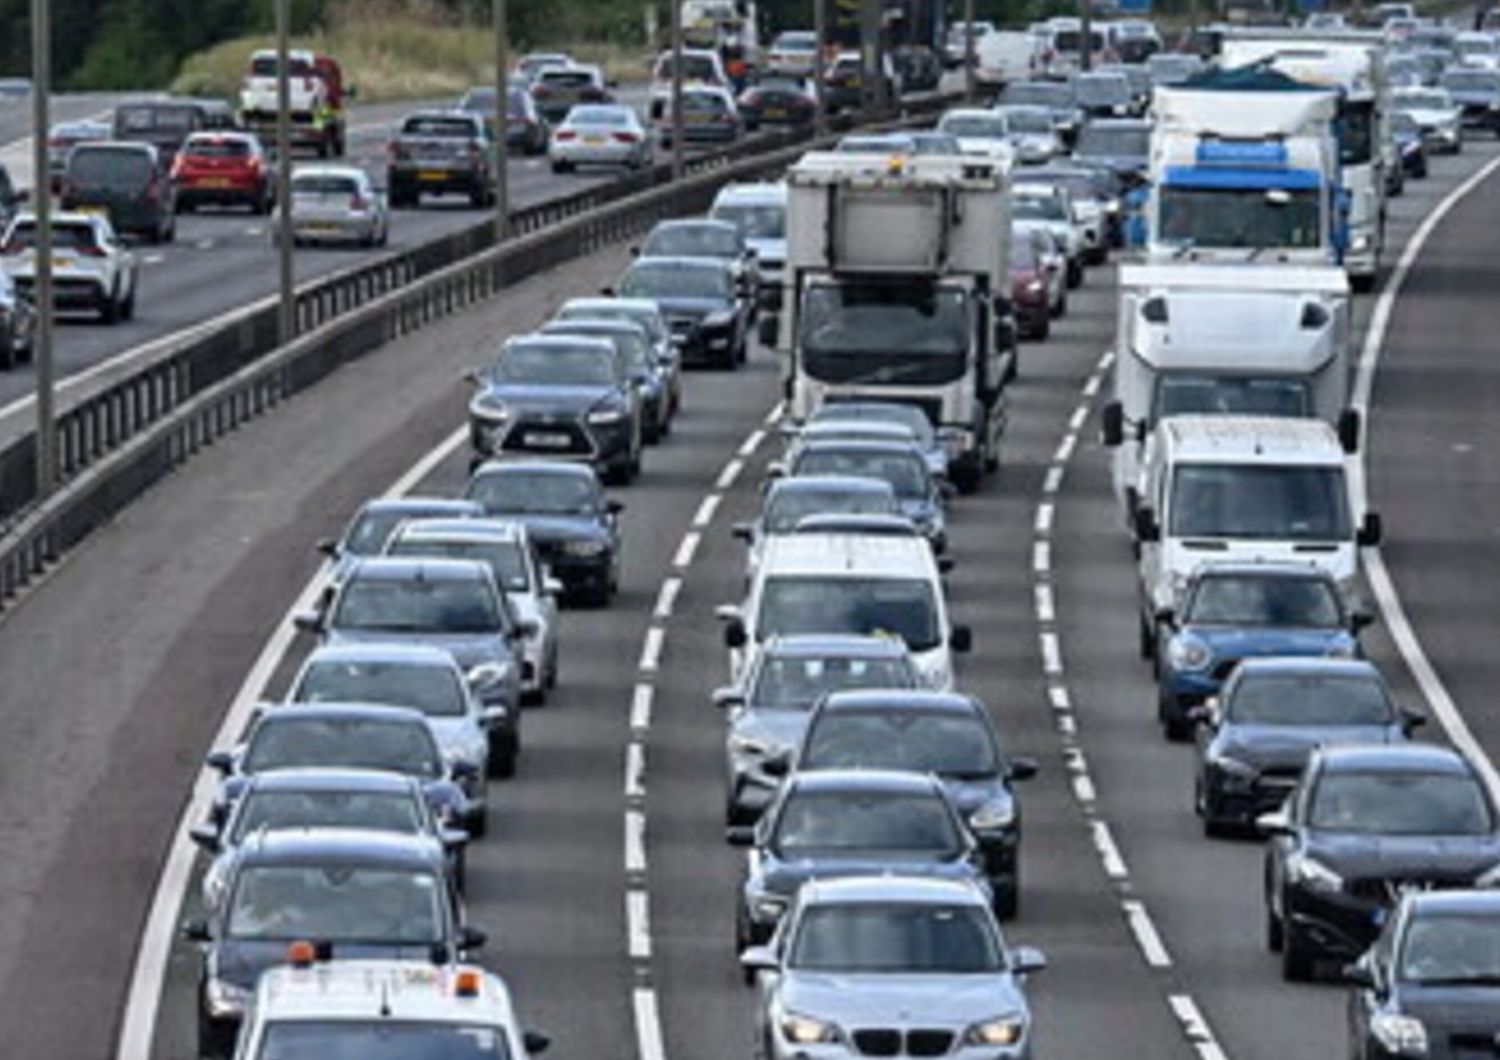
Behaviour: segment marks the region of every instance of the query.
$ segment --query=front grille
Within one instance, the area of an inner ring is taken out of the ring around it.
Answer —
[[[867,1028],[854,1031],[851,1036],[854,1046],[861,1055],[875,1057],[907,1056],[916,1058],[937,1057],[947,1055],[953,1047],[955,1035],[952,1030],[937,1028],[921,1028],[904,1031],[894,1028]]]
[[[589,456],[595,451],[592,440],[584,428],[576,420],[532,418],[518,420],[507,434],[501,448],[507,452],[543,453],[561,456]]]
[[[933,1057],[946,1055],[951,1049],[954,1035],[951,1031],[940,1029],[918,1029],[907,1031],[907,1053],[913,1057]]]
[[[852,1036],[855,1046],[862,1055],[878,1057],[893,1057],[899,1055],[901,1050],[901,1032],[893,1029],[866,1029],[855,1031]]]
[[[1421,875],[1359,878],[1347,881],[1347,891],[1351,896],[1394,906],[1404,893],[1470,887],[1473,883],[1473,873],[1449,874],[1428,873]]]
[[[1474,1031],[1453,1033],[1449,1037],[1450,1050],[1455,1060],[1489,1060],[1500,1056],[1500,1025],[1493,1031]]]

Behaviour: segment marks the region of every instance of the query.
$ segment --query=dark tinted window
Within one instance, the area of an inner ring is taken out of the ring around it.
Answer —
[[[1399,978],[1433,985],[1469,983],[1492,986],[1500,979],[1500,916],[1481,912],[1463,914],[1445,913],[1422,913],[1410,920],[1403,938],[1399,962]]]
[[[151,158],[140,150],[113,149],[81,145],[70,153],[68,167],[68,179],[72,184],[114,187],[136,187],[149,182],[155,173]]]
[[[426,726],[396,721],[378,721],[365,718],[282,718],[261,723],[252,737],[243,765],[248,774],[273,769],[326,767],[383,769],[414,776],[437,777],[443,773],[435,742]]]
[[[1486,833],[1491,827],[1489,808],[1478,780],[1469,775],[1405,772],[1382,773],[1325,772],[1318,781],[1309,803],[1308,824],[1310,828],[1340,832],[1391,835],[1470,835]]]
[[[249,142],[236,139],[224,139],[222,140],[194,140],[185,145],[184,151],[188,156],[211,158],[240,158],[249,156],[252,152]]]
[[[480,503],[491,514],[593,514],[598,508],[598,492],[591,481],[581,476],[552,474],[503,473],[475,477],[467,492],[467,497]]]
[[[907,712],[887,710],[862,713],[851,711],[833,711],[821,714],[809,736],[798,766],[813,769],[864,768],[905,770],[955,776],[989,776],[998,770],[998,762],[988,730],[977,717],[918,710]]]
[[[251,791],[237,816],[233,838],[235,843],[260,830],[285,830],[323,827],[416,834],[423,830],[422,808],[410,793],[347,791]]]
[[[402,128],[402,133],[410,136],[444,138],[472,138],[480,135],[473,121],[463,118],[436,116],[416,116],[407,119]]]
[[[340,629],[394,633],[458,634],[499,632],[505,628],[504,619],[490,585],[477,579],[437,579],[356,577],[346,587],[339,600],[333,622]]]
[[[772,842],[777,851],[789,855],[798,852],[850,850],[927,851],[937,858],[956,854],[964,845],[951,815],[938,795],[926,795],[825,792],[795,792],[787,799],[777,819]]]
[[[1342,611],[1333,586],[1319,578],[1213,575],[1205,577],[1199,582],[1185,611],[1185,618],[1189,623],[1204,624],[1302,627],[1334,627],[1341,623]]]
[[[446,667],[399,662],[329,661],[313,662],[300,679],[290,698],[300,702],[362,702],[414,708],[430,716],[462,716],[467,704],[456,674]]]
[[[442,909],[444,882],[432,873],[350,866],[265,865],[247,867],[238,877],[228,914],[227,932],[231,938],[253,940],[316,939],[352,942],[365,941],[419,946],[441,941],[445,933]]]
[[[327,1023],[298,1020],[269,1023],[258,1060],[507,1060],[510,1055],[506,1038],[498,1027],[447,1023],[425,1024],[384,1020],[366,1025],[345,1020]]]
[[[1174,536],[1231,537],[1259,539],[1342,540],[1350,534],[1343,468],[1291,466],[1180,465],[1173,475],[1171,502],[1171,531]]]
[[[1392,724],[1395,712],[1382,683],[1374,677],[1332,675],[1246,674],[1236,682],[1232,696],[1226,704],[1226,715],[1236,723],[1251,724],[1329,726],[1380,726]]]

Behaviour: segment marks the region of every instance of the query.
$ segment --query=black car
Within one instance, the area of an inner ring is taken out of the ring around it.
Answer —
[[[984,704],[975,697],[952,693],[888,690],[832,692],[815,707],[794,760],[798,773],[830,769],[889,769],[934,774],[941,780],[977,842],[999,917],[1014,917],[1019,907],[1019,847],[1022,815],[1010,783],[1034,777],[1037,765],[1029,759],[1009,757],[1003,750],[998,732]]]
[[[831,770],[795,774],[788,778],[755,827],[733,826],[725,831],[731,845],[752,847],[737,909],[735,935],[739,950],[768,941],[802,883],[839,876],[913,875],[973,881],[982,885],[984,877],[974,841],[943,785],[936,778],[913,773],[870,770]]]
[[[11,369],[22,360],[29,361],[32,355],[35,321],[32,303],[18,291],[16,285],[4,271],[0,269],[0,369]]]
[[[234,862],[222,902],[207,920],[188,922],[183,933],[201,948],[198,996],[198,1056],[224,1059],[232,1053],[240,1023],[262,973],[285,962],[291,943],[312,941],[340,959],[402,959],[445,964],[462,959],[485,943],[485,933],[464,925],[459,901],[450,880],[443,844],[428,837],[335,829],[269,831],[248,841]]]
[[[1405,895],[1372,948],[1344,973],[1353,986],[1348,1003],[1349,1055],[1354,1060],[1396,1060],[1400,1057],[1460,1058],[1494,1056],[1500,1037],[1500,892],[1489,890],[1415,893]]]
[[[512,463],[488,463],[475,470],[465,495],[482,505],[489,516],[516,520],[526,525],[530,537],[551,574],[562,583],[569,595],[588,597],[593,604],[608,605],[619,584],[620,536],[618,517],[624,505],[605,496],[597,476],[587,467],[573,464],[531,461]]]
[[[506,148],[532,157],[545,154],[551,133],[551,126],[543,117],[529,91],[525,87],[512,86],[507,89]],[[493,137],[493,121],[496,94],[493,86],[476,86],[469,89],[456,105],[458,110],[483,115]]]
[[[771,74],[761,78],[738,96],[737,105],[747,131],[755,131],[762,126],[781,125],[799,127],[811,124],[815,117],[816,96],[809,79]]]
[[[469,405],[471,444],[476,462],[491,457],[542,457],[585,463],[622,484],[639,474],[644,434],[641,397],[614,343],[605,338],[530,334],[507,339],[494,363],[469,377],[478,389]]]
[[[571,319],[551,321],[540,330],[541,335],[575,336],[607,339],[615,345],[617,354],[623,361],[641,404],[643,441],[652,444],[659,442],[670,430],[671,400],[669,367],[657,362],[649,334],[641,324],[629,320]]]
[[[168,168],[188,136],[197,131],[224,126],[210,120],[210,111],[217,109],[210,102],[188,99],[163,99],[122,103],[115,108],[112,126],[112,138],[116,141],[149,144],[158,152],[163,170]]]
[[[672,342],[683,364],[711,364],[730,370],[745,362],[754,304],[743,295],[733,262],[699,257],[670,258],[656,257],[635,260],[610,294],[655,300],[670,329]]]
[[[1253,825],[1258,815],[1278,809],[1295,786],[1309,755],[1318,746],[1358,743],[1401,743],[1424,718],[1402,710],[1394,703],[1379,671],[1366,660],[1307,657],[1272,657],[1245,660],[1236,667],[1217,698],[1188,712],[1198,723],[1198,761],[1193,803],[1208,836]]]
[[[739,226],[731,222],[704,218],[659,221],[635,253],[638,258],[709,258],[729,263],[733,268],[738,291],[753,306],[758,303],[759,274],[758,259]]]
[[[149,143],[99,142],[78,145],[70,153],[61,186],[61,209],[65,211],[100,210],[106,212],[116,232],[138,234],[151,243],[171,242],[175,237],[176,192],[156,148]]]
[[[1298,786],[1282,811],[1260,817],[1257,825],[1271,836],[1265,867],[1266,944],[1281,955],[1284,978],[1291,980],[1311,979],[1319,960],[1353,960],[1371,945],[1401,894],[1408,890],[1470,887],[1500,864],[1500,823],[1486,786],[1469,760],[1451,749],[1412,743],[1392,746],[1350,746],[1322,748],[1312,754]]]

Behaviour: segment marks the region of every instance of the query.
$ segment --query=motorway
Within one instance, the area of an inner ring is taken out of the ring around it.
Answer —
[[[533,279],[477,311],[443,321],[357,363],[198,457],[90,540],[1,622],[0,813],[6,852],[0,873],[0,1020],[8,1055],[83,1058],[111,1056],[139,935],[173,828],[221,719],[317,565],[311,542],[335,532],[360,499],[386,490],[427,453],[417,491],[454,493],[462,484],[466,453],[442,449],[463,417],[461,372],[506,336],[540,323],[563,296],[597,290],[624,266],[624,248]],[[1111,269],[1093,270],[1050,342],[1024,346],[1001,476],[954,507],[952,599],[956,620],[974,625],[976,650],[961,669],[960,685],[985,696],[1014,752],[1040,758],[1044,773],[1026,787],[1023,908],[1010,939],[1043,947],[1053,966],[1035,981],[1039,1055],[1090,1057],[1130,1050],[1161,1059],[1305,1060],[1343,1053],[1341,987],[1285,985],[1261,944],[1260,849],[1254,842],[1205,840],[1190,808],[1190,752],[1162,742],[1152,718],[1153,688],[1135,653],[1133,570],[1091,414],[1115,317]],[[528,1024],[552,1031],[557,1055],[680,1060],[750,1054],[750,1000],[733,960],[731,917],[740,856],[722,844],[721,717],[707,699],[727,669],[711,609],[739,594],[742,556],[727,527],[756,509],[760,470],[778,444],[762,432],[778,396],[776,365],[760,350],[742,376],[691,375],[679,427],[626,491],[624,589],[613,609],[565,614],[561,687],[551,706],[530,713],[519,777],[492,790],[497,826],[470,852],[470,917],[492,933],[484,961],[509,976]],[[1372,502],[1386,517],[1385,565],[1436,670],[1489,755],[1500,751],[1500,718],[1484,709],[1494,666],[1497,469],[1496,263],[1491,252],[1500,181],[1489,178],[1437,225],[1391,313],[1371,417]],[[171,1060],[192,1056],[194,954],[174,945],[149,1056]],[[1488,141],[1446,160],[1390,207],[1397,246],[1448,191],[1499,153]],[[1424,701],[1383,626],[1367,642],[1406,703]],[[664,1046],[636,1039],[640,999],[659,1004]],[[280,691],[304,643],[271,667],[270,692]],[[645,844],[626,843],[626,814],[645,815]],[[1362,298],[1355,314],[1362,334],[1375,299]]]

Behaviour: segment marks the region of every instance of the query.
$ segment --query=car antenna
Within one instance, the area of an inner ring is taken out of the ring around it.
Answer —
[[[389,995],[389,984],[383,977],[380,981],[380,1002],[379,1015],[383,1018],[390,1018],[392,1014]]]

